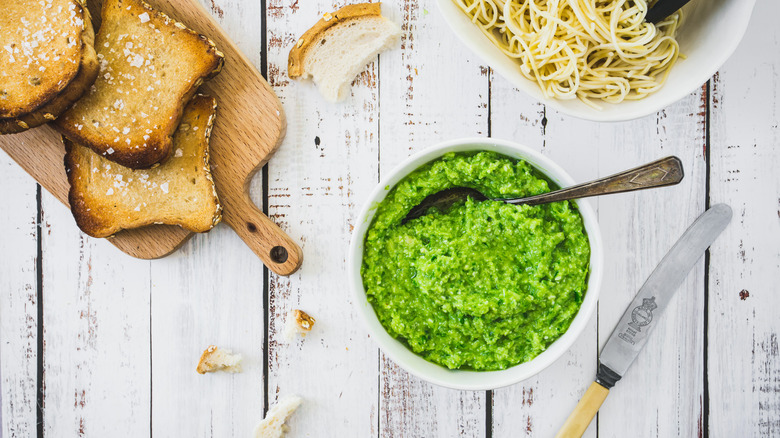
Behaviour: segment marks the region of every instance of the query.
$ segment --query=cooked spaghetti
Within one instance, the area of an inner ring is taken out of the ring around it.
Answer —
[[[665,81],[671,68],[679,56],[679,47],[675,37],[681,18],[679,11],[655,25],[644,21],[649,3],[645,0],[453,0],[498,48],[520,63],[520,70],[525,77],[538,83],[545,96],[566,99],[578,98],[591,106],[598,107],[591,99],[599,99],[611,103],[642,98],[659,89]]]

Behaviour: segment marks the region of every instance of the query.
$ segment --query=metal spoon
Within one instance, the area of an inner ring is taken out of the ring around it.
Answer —
[[[456,202],[464,200],[470,197],[476,201],[492,200],[517,205],[535,205],[566,200],[583,198],[607,194],[620,193],[652,188],[674,185],[680,182],[684,176],[683,166],[681,160],[673,155],[633,169],[593,181],[538,195],[522,198],[490,198],[475,189],[466,187],[455,187],[443,190],[430,195],[423,199],[421,203],[411,209],[401,223],[426,215],[430,208],[435,207],[440,210],[445,210]]]
[[[655,24],[669,16],[681,8],[691,0],[658,0],[648,11],[645,18],[646,21]]]

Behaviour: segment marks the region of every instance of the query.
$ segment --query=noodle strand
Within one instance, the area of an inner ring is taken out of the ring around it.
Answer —
[[[561,99],[578,98],[589,105],[599,108],[591,99],[598,99],[611,103],[640,99],[660,88],[666,80],[671,68],[680,55],[679,46],[675,38],[682,15],[678,12],[656,25],[645,22],[648,5],[646,0],[453,0],[500,50],[519,62],[521,74],[538,84],[545,96]]]

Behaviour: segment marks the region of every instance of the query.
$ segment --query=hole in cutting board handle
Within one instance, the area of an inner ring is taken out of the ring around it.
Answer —
[[[277,263],[283,263],[287,261],[288,257],[288,253],[285,247],[279,246],[274,246],[270,252],[270,256],[273,261]]]
[[[270,257],[273,262],[281,264],[287,261],[289,256],[287,249],[282,246],[274,246],[270,251]],[[251,222],[247,222],[246,226],[249,232],[253,233],[257,232],[257,226]]]

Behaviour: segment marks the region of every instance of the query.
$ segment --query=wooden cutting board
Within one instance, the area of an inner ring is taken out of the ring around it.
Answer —
[[[195,0],[152,0],[152,6],[213,40],[226,57],[222,72],[201,87],[200,92],[215,96],[218,102],[218,108],[210,143],[212,170],[223,211],[223,222],[232,228],[271,270],[281,275],[289,275],[296,271],[302,262],[302,252],[298,245],[254,205],[249,196],[248,189],[252,176],[268,161],[280,144],[285,133],[286,123],[281,104],[269,85],[226,35],[205,9]],[[18,134],[0,136],[0,147],[57,199],[68,205],[68,185],[63,165],[64,150],[59,134],[49,126],[43,126]],[[151,259],[162,257],[174,251],[193,234],[176,226],[155,225],[135,230],[122,231],[109,239],[115,246],[133,257]],[[97,31],[100,21],[101,0],[90,0],[88,4]]]

